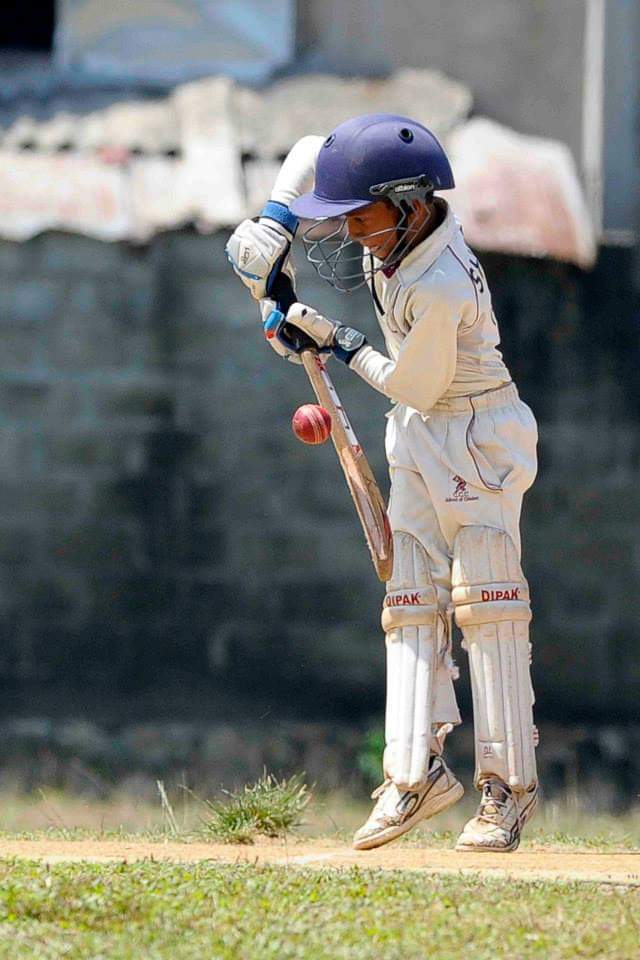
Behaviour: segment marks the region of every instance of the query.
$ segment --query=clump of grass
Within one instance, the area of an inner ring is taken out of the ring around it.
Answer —
[[[226,843],[250,844],[254,842],[256,835],[271,837],[283,836],[302,825],[302,816],[311,798],[303,773],[279,780],[265,771],[254,784],[246,785],[239,791],[223,791],[223,799],[205,802],[208,811],[204,826],[211,837]]]

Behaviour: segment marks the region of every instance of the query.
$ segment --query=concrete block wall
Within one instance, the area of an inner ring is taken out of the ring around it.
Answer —
[[[363,718],[380,710],[383,688],[383,646],[378,624],[382,589],[374,575],[332,448],[308,448],[295,441],[288,423],[295,408],[312,397],[302,370],[275,358],[260,338],[254,307],[229,269],[223,250],[226,234],[204,237],[187,230],[157,237],[148,246],[110,245],[70,235],[48,234],[24,244],[0,243],[0,713],[64,714],[90,711],[102,721],[151,716],[238,719],[247,717]],[[534,637],[540,713],[546,717],[634,716],[639,691],[637,470],[640,448],[635,322],[637,309],[629,254],[610,252],[590,276],[552,263],[485,257],[509,363],[541,423],[541,473],[525,507],[525,564],[535,597]],[[382,438],[387,402],[337,366],[335,380],[383,486],[386,480]],[[366,293],[342,298],[301,267],[300,292],[308,301],[365,328],[379,344]]]
[[[635,594],[640,572],[637,543],[640,516],[636,494],[640,461],[640,382],[637,375],[640,353],[637,335],[639,307],[632,251],[603,250],[595,270],[588,274],[559,265],[485,257],[505,346],[514,377],[540,420],[539,477],[526,499],[523,516],[524,560],[534,602],[535,674],[543,709],[558,717],[595,713],[605,721],[635,716],[640,689],[639,610]]]

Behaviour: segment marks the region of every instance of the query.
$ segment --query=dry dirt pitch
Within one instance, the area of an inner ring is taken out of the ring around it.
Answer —
[[[369,869],[414,870],[432,874],[471,875],[503,879],[509,877],[520,880],[583,881],[640,887],[640,851],[612,853],[519,850],[511,854],[461,854],[451,850],[438,850],[401,844],[367,852],[356,852],[346,845],[317,842],[265,842],[243,847],[200,842],[185,843],[112,840],[59,840],[55,839],[13,840],[0,840],[0,858],[18,858],[53,863],[81,861],[102,862],[130,862],[146,860],[182,862],[211,861],[223,863],[251,863],[295,867],[344,869],[355,866]]]

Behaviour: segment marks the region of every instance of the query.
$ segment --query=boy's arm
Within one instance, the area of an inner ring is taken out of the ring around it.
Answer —
[[[288,272],[286,266],[292,241],[299,221],[289,210],[289,204],[313,183],[316,159],[324,138],[319,136],[307,136],[297,142],[284,160],[277,177],[269,200],[263,209],[257,222],[247,218],[238,226],[227,243],[226,252],[235,272],[257,300],[269,296],[273,284],[281,270]]]
[[[280,203],[287,207],[303,193],[311,189],[313,184],[317,157],[325,137],[310,135],[302,138],[292,147],[284,161],[276,178],[270,197],[271,201]]]
[[[397,360],[391,360],[367,344],[354,356],[349,365],[358,375],[373,387],[394,401],[398,401],[422,412],[428,412],[443,395],[454,378],[457,359],[457,330],[460,318],[458,313],[448,301],[437,300],[424,309],[400,347]]]
[[[460,319],[459,306],[441,298],[426,305],[418,304],[419,314],[400,348],[398,358],[394,361],[368,345],[363,334],[337,322],[324,317],[312,308],[299,303],[293,304],[286,317],[286,323],[304,331],[322,349],[329,349],[370,385],[394,401],[398,401],[426,413],[443,396],[454,377],[457,358],[457,330]],[[267,336],[274,336],[278,331],[267,330]]]

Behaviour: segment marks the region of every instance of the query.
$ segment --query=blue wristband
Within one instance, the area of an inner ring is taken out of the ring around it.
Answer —
[[[271,219],[285,227],[292,235],[295,234],[298,224],[298,219],[289,209],[286,205],[275,201],[268,201],[261,212],[260,217],[265,217]]]
[[[361,332],[341,324],[337,330],[334,337],[334,341],[330,348],[337,359],[349,366],[351,361],[356,354],[367,342],[366,337]]]

